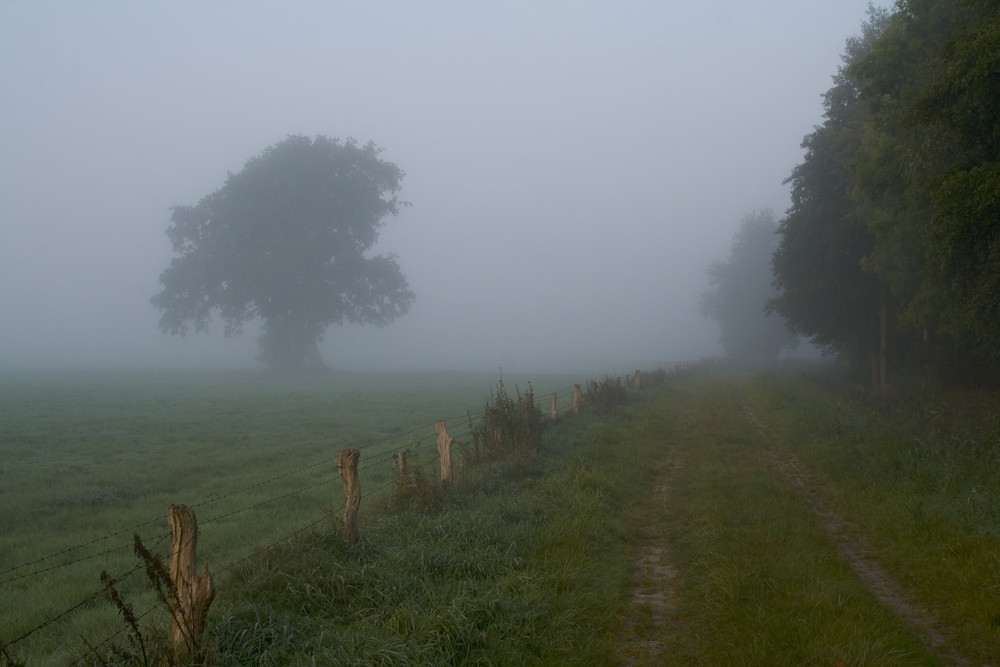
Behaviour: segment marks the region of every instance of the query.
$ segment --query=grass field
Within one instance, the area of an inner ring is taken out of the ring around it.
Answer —
[[[898,388],[888,395],[864,396],[820,374],[725,375],[704,370],[675,377],[609,411],[560,420],[546,431],[539,452],[504,458],[489,457],[463,470],[450,490],[429,484],[402,500],[389,491],[362,508],[362,541],[346,547],[332,518],[243,560],[244,551],[274,542],[265,525],[301,527],[317,518],[317,505],[334,506],[340,483],[327,483],[280,501],[289,517],[211,519],[217,503],[204,505],[202,559],[220,574],[205,643],[213,663],[225,665],[395,664],[760,665],[998,665],[1000,629],[1000,404],[995,394]],[[409,391],[400,379],[342,378],[344,393],[334,392],[332,379],[282,380],[203,377],[198,389],[179,377],[172,418],[147,427],[159,437],[174,423],[191,438],[213,424],[212,414],[232,415],[229,427],[213,430],[229,451],[246,432],[268,432],[272,446],[245,447],[254,466],[231,457],[237,490],[282,473],[284,458],[266,459],[275,442],[297,441],[306,454],[288,464],[291,469],[333,456],[332,432],[353,422],[325,408],[335,395],[379,437],[409,438],[403,417],[383,419],[364,405],[364,395],[411,406],[441,399],[430,411],[454,410],[448,393],[462,382],[441,375],[440,390],[420,399],[412,388],[435,386],[431,378],[414,378]],[[96,640],[120,623],[105,601],[94,600],[92,620],[54,630],[67,648],[51,660],[60,665],[83,650],[82,636]],[[113,434],[118,407],[155,396],[137,376],[130,391],[83,391],[93,405],[104,405],[106,418],[95,420]],[[143,618],[144,630],[154,647],[168,620],[162,612]],[[45,408],[43,383],[17,405],[25,416]],[[476,414],[496,378],[467,377],[481,398],[468,407]],[[535,379],[537,395],[572,386],[575,378]],[[3,596],[16,587],[28,599],[45,572],[0,588]],[[140,610],[146,603],[140,581],[125,590]],[[23,514],[34,512],[55,532],[59,520],[28,504]],[[36,503],[57,503],[29,484],[22,491]],[[431,427],[435,416],[411,407],[415,425]],[[116,509],[91,502],[72,511],[82,522],[92,508]],[[19,459],[29,461],[31,429],[27,425]],[[187,452],[192,460],[207,454],[209,438]],[[43,656],[58,648],[38,640],[31,652]],[[104,556],[84,562],[95,573],[106,564]],[[201,497],[212,497],[211,473],[196,473],[208,480]],[[256,501],[253,486],[234,508]],[[114,665],[104,644],[98,654]],[[288,476],[277,484],[298,489]]]
[[[219,569],[273,540],[320,518],[344,504],[334,458],[340,448],[362,448],[362,489],[368,496],[391,480],[392,454],[409,446],[411,465],[435,466],[434,420],[448,418],[450,431],[467,445],[468,415],[480,413],[498,378],[487,374],[384,374],[278,375],[236,371],[193,373],[152,372],[7,375],[0,382],[0,639],[8,642],[100,589],[100,570],[116,574],[133,569],[132,538],[134,532],[162,552],[167,530],[164,515],[169,503],[182,503],[195,507],[202,527],[198,558]],[[22,642],[30,655],[42,655],[101,633],[114,619],[106,603],[95,600]],[[540,396],[561,390],[566,409],[566,388],[587,378],[505,376],[508,391],[534,389]]]

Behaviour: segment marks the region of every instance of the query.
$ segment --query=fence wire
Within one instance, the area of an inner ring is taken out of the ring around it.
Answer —
[[[431,442],[436,440],[435,421],[361,445],[363,465],[359,464],[358,471],[371,470],[396,458],[400,450],[419,452]],[[138,534],[138,530],[166,519],[166,514],[156,517],[0,571],[0,575],[6,575],[129,533]],[[191,509],[201,508],[237,496],[318,467],[335,463],[335,455],[327,457],[223,494],[189,505]],[[5,653],[31,636],[49,627],[105,595],[107,589],[103,587],[9,640],[0,643]],[[223,574],[330,519],[329,513],[264,545],[216,569],[216,575]],[[338,476],[329,475],[317,482],[300,487],[213,517],[198,521],[200,525],[214,523],[333,482]],[[0,586],[16,581],[130,549],[133,545],[122,545],[97,552],[62,563],[0,579]],[[485,410],[473,414],[468,408],[464,413],[446,418],[444,422],[453,424],[447,435],[456,439],[473,436],[477,424],[485,414]],[[88,649],[71,664],[79,664],[103,646],[108,645],[127,629],[121,628]],[[362,498],[378,498],[400,483],[395,477],[391,477]],[[406,440],[401,449],[388,449],[366,458],[364,452],[385,444]],[[440,460],[440,453],[433,449],[430,460],[411,464],[409,469],[421,471]],[[143,569],[146,565],[142,562],[113,579],[119,583]],[[550,393],[560,400],[572,395],[575,386],[568,386]],[[550,399],[535,392],[529,387],[535,406],[540,408]],[[159,601],[136,618],[143,619],[161,607],[163,603]],[[168,537],[170,533],[157,535],[152,543],[159,544]],[[337,514],[347,509],[344,504],[332,511]],[[173,554],[169,553],[159,559],[168,562]],[[522,398],[528,393],[516,389],[517,395]],[[419,438],[407,439],[419,433],[427,434]],[[491,390],[490,401],[496,397]]]

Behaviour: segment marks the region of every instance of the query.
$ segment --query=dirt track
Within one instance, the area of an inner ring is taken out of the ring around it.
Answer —
[[[924,644],[942,655],[952,665],[970,665],[974,663],[953,649],[941,631],[942,623],[930,612],[918,606],[900,583],[880,564],[873,551],[856,528],[844,520],[835,507],[815,490],[808,473],[799,463],[791,451],[777,449],[774,436],[748,405],[743,410],[744,417],[754,426],[760,436],[764,439],[768,460],[797,498],[813,511],[830,537],[837,545],[839,553],[869,590],[882,604],[892,610]]]
[[[922,643],[949,664],[962,666],[977,664],[951,647],[941,622],[933,613],[918,606],[902,585],[882,566],[858,529],[843,519],[835,506],[818,492],[808,473],[787,448],[780,447],[776,437],[749,407],[743,407],[743,416],[755,429],[764,442],[763,453],[769,465],[797,498],[814,513],[822,526],[835,544],[841,557],[879,602],[899,617]],[[672,624],[676,606],[676,580],[679,574],[670,559],[670,546],[665,539],[660,513],[652,510],[645,540],[640,541],[634,565],[631,612],[623,621],[623,665],[659,664],[664,650],[663,643],[652,638],[659,633],[643,631],[643,626],[661,629]],[[651,509],[661,508],[668,502],[671,473],[684,465],[675,455],[658,463],[657,479],[651,496]],[[677,435],[682,441],[693,417],[689,415],[683,422]]]

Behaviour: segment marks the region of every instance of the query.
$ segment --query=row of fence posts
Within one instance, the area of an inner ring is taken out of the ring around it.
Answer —
[[[171,543],[169,571],[176,595],[170,607],[173,664],[182,664],[198,656],[207,620],[208,610],[217,593],[207,565],[204,575],[199,576],[196,569],[197,521],[194,511],[186,505],[169,505],[167,521],[171,531]],[[347,544],[354,545],[359,537],[358,516],[361,500],[361,491],[358,470],[361,453],[360,449],[341,449],[336,456],[336,465],[343,484],[346,503],[342,520],[343,538]],[[453,476],[451,453],[456,438],[448,436],[445,420],[438,420],[435,425],[440,463],[440,481],[443,486],[451,486]],[[573,387],[571,412],[576,415],[583,409],[586,399],[580,384]],[[400,479],[404,484],[410,477],[405,449],[396,456]],[[626,376],[625,388],[629,390],[639,389],[642,385],[642,373],[637,370],[634,376]],[[554,392],[551,396],[550,418],[558,419],[558,395]],[[523,398],[525,405],[534,403],[533,393],[528,392]],[[599,385],[591,380],[588,385],[589,392],[596,394]]]

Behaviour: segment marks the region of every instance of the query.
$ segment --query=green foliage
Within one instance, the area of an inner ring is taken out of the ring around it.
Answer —
[[[174,206],[168,233],[176,256],[160,277],[163,290],[152,298],[152,304],[161,310],[160,328],[167,333],[184,335],[191,329],[206,331],[214,310],[224,319],[226,335],[238,335],[247,321],[262,320],[261,360],[273,367],[322,366],[317,345],[328,325],[350,322],[384,326],[407,311],[414,298],[394,256],[364,256],[376,243],[384,217],[398,213],[397,193],[404,173],[395,164],[380,159],[380,150],[371,142],[360,148],[352,139],[343,143],[324,137],[290,136],[248,161],[241,172],[229,175],[224,186],[192,206]]]
[[[862,35],[850,41],[833,88],[826,94],[827,121],[805,140],[806,160],[792,172],[793,204],[782,226],[782,243],[774,258],[776,284],[784,290],[771,306],[787,318],[794,329],[860,365],[881,353],[881,341],[888,343],[887,360],[900,371],[926,368],[953,379],[981,379],[1000,376],[1000,250],[1000,79],[1000,7],[994,2],[903,0],[891,15],[873,8]],[[881,312],[886,314],[886,331],[881,330]]]
[[[724,262],[714,262],[708,267],[709,289],[702,297],[701,312],[719,324],[723,348],[731,359],[755,365],[774,365],[782,348],[795,348],[797,340],[788,330],[783,320],[765,310],[768,303],[775,296],[770,261],[778,243],[776,219],[769,209],[746,214],[735,234],[728,259]]]
[[[777,294],[769,303],[768,308],[784,317],[792,331],[810,338],[811,342],[842,357],[861,375],[868,376],[870,360],[879,348],[878,316],[883,290],[877,278],[863,269],[862,261],[874,251],[876,242],[851,196],[857,182],[852,167],[863,140],[869,112],[861,97],[861,83],[850,74],[850,67],[865,56],[888,25],[888,12],[872,8],[859,36],[849,38],[834,84],[824,95],[825,121],[803,140],[804,158],[790,176],[792,206],[778,228],[779,242],[771,260]]]

